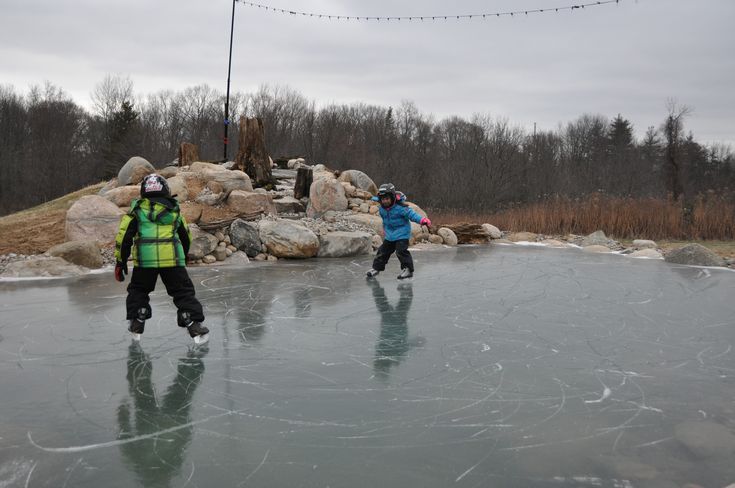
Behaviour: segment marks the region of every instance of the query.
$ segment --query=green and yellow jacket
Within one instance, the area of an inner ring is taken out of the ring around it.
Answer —
[[[132,202],[129,212],[122,218],[116,240],[115,257],[118,262],[126,262],[132,250],[132,254],[135,267],[148,268],[164,268],[186,266],[186,257],[191,241],[191,235],[186,222],[180,211],[179,205],[175,198],[153,197],[139,199]]]

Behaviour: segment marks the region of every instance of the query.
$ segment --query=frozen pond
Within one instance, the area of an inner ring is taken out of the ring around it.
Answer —
[[[397,261],[372,284],[363,277],[371,258],[253,264],[247,267],[190,269],[212,331],[209,347],[191,351],[187,334],[176,326],[175,311],[160,282],[152,301],[154,312],[139,347],[132,343],[123,321],[125,290],[109,273],[72,280],[0,283],[0,487],[254,486],[259,487],[509,487],[526,486],[681,487],[687,483],[719,488],[735,482],[735,360],[735,273],[565,250],[506,247],[468,247],[440,252],[416,252],[417,275],[411,284],[397,284]]]

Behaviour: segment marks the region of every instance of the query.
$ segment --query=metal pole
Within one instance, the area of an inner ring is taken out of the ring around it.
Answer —
[[[228,158],[228,138],[229,116],[230,81],[231,74],[232,52],[234,29],[235,6],[236,0],[233,0],[232,5],[231,30],[229,52],[227,83],[224,124],[224,158],[226,162]]]

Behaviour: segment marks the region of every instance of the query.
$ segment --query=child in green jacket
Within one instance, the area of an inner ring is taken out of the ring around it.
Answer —
[[[181,214],[178,202],[171,196],[168,184],[163,176],[152,174],[145,177],[141,184],[141,198],[132,202],[130,210],[122,219],[116,239],[115,256],[116,260],[115,279],[121,283],[128,272],[127,261],[132,251],[134,265],[126,300],[127,318],[130,331],[137,340],[144,331],[145,320],[152,316],[149,295],[154,289],[159,275],[178,310],[177,319],[179,327],[186,327],[196,344],[207,342],[209,330],[200,323],[204,321],[202,306],[196,297],[193,284],[185,268],[191,237],[186,221]]]

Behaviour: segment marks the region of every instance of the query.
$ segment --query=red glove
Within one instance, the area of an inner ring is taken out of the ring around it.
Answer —
[[[126,264],[121,262],[117,262],[115,266],[114,273],[115,279],[119,282],[123,282],[125,278],[125,276],[128,272],[128,269]]]
[[[431,220],[425,217],[421,219],[420,224],[420,225],[424,225],[428,227],[431,227],[432,225]]]

